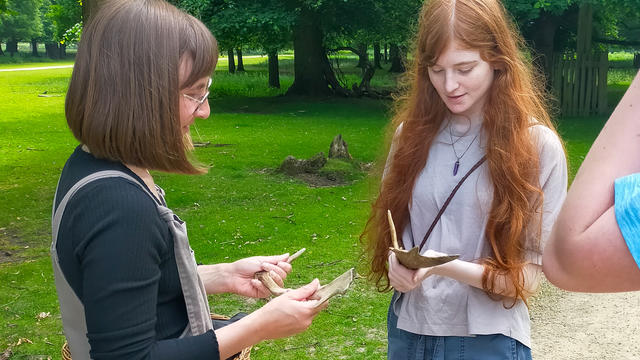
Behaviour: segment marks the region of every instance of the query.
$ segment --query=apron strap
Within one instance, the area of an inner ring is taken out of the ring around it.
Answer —
[[[54,272],[54,276],[59,299],[64,331],[68,341],[69,347],[74,357],[83,358],[89,358],[90,347],[86,335],[87,331],[84,307],[81,301],[66,279],[60,266],[57,251],[57,242],[60,224],[67,205],[73,196],[84,186],[96,180],[116,177],[123,178],[138,186],[153,199],[160,216],[166,221],[174,240],[174,251],[182,289],[188,315],[189,323],[182,336],[197,335],[213,329],[210,317],[210,310],[204,285],[197,272],[197,265],[188,241],[185,224],[173,214],[171,210],[165,206],[158,204],[155,197],[146,187],[133,177],[121,171],[114,170],[98,171],[85,177],[71,187],[56,208],[56,203],[59,181],[54,199],[52,215],[52,242],[50,250]]]

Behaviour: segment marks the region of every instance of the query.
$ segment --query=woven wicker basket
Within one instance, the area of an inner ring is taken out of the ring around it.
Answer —
[[[242,350],[243,351],[233,358],[230,359],[235,360],[250,360],[251,347],[246,348]],[[63,345],[61,350],[62,360],[72,360],[71,353],[67,341]],[[211,314],[211,320],[227,320],[230,318],[225,316],[216,314]]]

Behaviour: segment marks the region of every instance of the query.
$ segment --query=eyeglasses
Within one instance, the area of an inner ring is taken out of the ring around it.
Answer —
[[[199,99],[183,93],[182,96],[198,104],[192,113],[196,113],[200,108],[205,101],[207,100],[210,93],[209,89],[212,83],[212,78],[209,78],[206,88],[207,88],[207,92],[200,98]]]

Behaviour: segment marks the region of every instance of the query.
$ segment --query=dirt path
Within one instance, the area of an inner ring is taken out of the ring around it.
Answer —
[[[541,296],[535,299],[531,306],[532,326],[532,351],[534,360],[610,360],[640,359],[640,293],[594,294],[570,293],[555,288],[545,281],[541,290]]]

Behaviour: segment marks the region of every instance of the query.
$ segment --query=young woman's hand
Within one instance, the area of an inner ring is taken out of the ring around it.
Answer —
[[[244,296],[258,298],[268,297],[270,294],[269,290],[258,280],[254,278],[255,273],[261,271],[267,271],[273,280],[282,287],[284,287],[284,281],[293,267],[287,261],[289,253],[281,255],[273,256],[258,256],[241,259],[230,264],[229,274],[229,292]]]
[[[311,324],[315,316],[327,306],[328,302],[318,306],[318,300],[307,300],[319,289],[319,281],[316,279],[310,283],[299,288],[288,292],[275,298],[258,310],[251,314],[260,325],[260,328],[267,330],[265,334],[265,339],[275,339],[290,336],[306,330]]]
[[[388,261],[389,267],[388,273],[390,284],[393,288],[402,293],[404,293],[412,290],[422,283],[423,280],[433,274],[434,267],[417,269],[418,270],[411,270],[400,264],[395,253],[390,251]],[[427,250],[423,256],[439,256],[444,254],[431,250]]]

